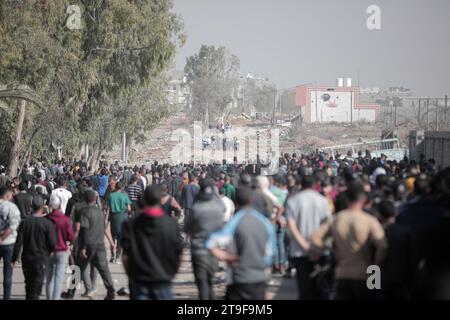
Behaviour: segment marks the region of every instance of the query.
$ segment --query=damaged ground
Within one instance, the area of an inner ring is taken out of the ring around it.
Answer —
[[[357,123],[352,125],[339,123],[298,125],[291,123],[288,115],[277,115],[277,119],[285,119],[277,121],[277,127],[280,131],[280,146],[281,152],[294,153],[307,153],[312,152],[318,148],[328,147],[336,145],[355,143],[365,141],[381,140],[386,133],[382,123]],[[128,164],[142,164],[152,162],[156,160],[160,162],[171,162],[171,150],[180,142],[171,135],[176,129],[189,129],[190,120],[184,113],[166,118],[153,130],[147,134],[148,139],[144,143],[132,145],[128,150]],[[269,118],[263,116],[256,119],[244,114],[230,116],[229,121],[233,128],[247,127],[259,130],[264,130],[273,127]],[[415,123],[403,122],[398,125],[394,132],[395,137],[398,137],[402,147],[406,147],[408,143],[408,133],[415,128]],[[113,150],[105,155],[112,161],[120,160],[120,146],[116,146]]]

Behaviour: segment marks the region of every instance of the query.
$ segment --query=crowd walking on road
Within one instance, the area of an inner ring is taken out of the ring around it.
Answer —
[[[406,158],[401,161],[390,160],[385,156],[371,157],[370,152],[333,156],[317,150],[309,154],[285,154],[279,158],[277,171],[268,175],[263,164],[232,162],[212,163],[162,164],[155,162],[140,166],[123,166],[118,163],[103,163],[95,169],[80,161],[62,159],[49,164],[32,160],[14,177],[7,177],[5,168],[1,168],[0,191],[0,258],[3,263],[3,299],[11,299],[13,274],[20,263],[23,272],[27,299],[39,299],[44,288],[48,300],[73,299],[77,290],[75,285],[63,291],[67,265],[76,266],[80,271],[84,297],[92,298],[97,290],[96,280],[99,274],[107,293],[105,299],[114,299],[118,292],[111,277],[110,264],[122,264],[130,284],[124,291],[132,299],[173,299],[172,283],[179,270],[183,250],[189,250],[199,299],[262,300],[269,298],[269,282],[275,277],[295,278],[298,292],[292,292],[292,297],[305,300],[332,300],[448,299],[450,283],[450,168],[437,168],[433,159],[416,162]],[[226,286],[225,296],[219,296],[214,287],[219,281]],[[370,280],[371,272],[380,272],[380,284],[376,277]],[[218,269],[227,271],[224,279],[217,277]]]

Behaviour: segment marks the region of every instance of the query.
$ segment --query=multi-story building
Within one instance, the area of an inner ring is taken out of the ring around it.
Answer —
[[[300,108],[301,118],[304,123],[316,123],[339,122],[351,123],[361,121],[375,122],[380,113],[381,105],[374,102],[362,102],[361,97],[361,90],[359,86],[353,86],[351,79],[347,78],[344,84],[344,78],[338,78],[335,86],[330,86],[315,84],[309,84],[297,86],[295,100],[296,106]]]

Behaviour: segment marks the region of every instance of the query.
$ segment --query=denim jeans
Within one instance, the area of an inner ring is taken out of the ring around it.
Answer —
[[[130,289],[130,299],[133,300],[172,300],[173,298],[170,284],[164,287],[159,287],[155,288],[151,286],[145,284],[139,283],[130,279],[129,285]]]
[[[284,267],[286,263],[285,239],[285,234],[286,230],[285,228],[278,228],[276,235],[276,248],[274,258],[274,262],[275,266],[280,267]]]
[[[10,244],[12,245],[0,245],[0,260],[4,259],[3,260],[3,299],[5,300],[9,300],[11,295],[12,282],[12,278],[13,270],[11,266],[13,252],[14,244]]]
[[[50,257],[49,263],[47,268],[46,289],[47,300],[59,300],[61,296],[65,271],[65,263],[67,258],[68,252],[64,251],[65,252],[57,252]]]

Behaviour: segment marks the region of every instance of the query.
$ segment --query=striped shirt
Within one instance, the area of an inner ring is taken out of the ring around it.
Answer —
[[[139,184],[135,183],[128,185],[126,190],[131,201],[137,201],[142,193],[143,192],[142,188]]]

